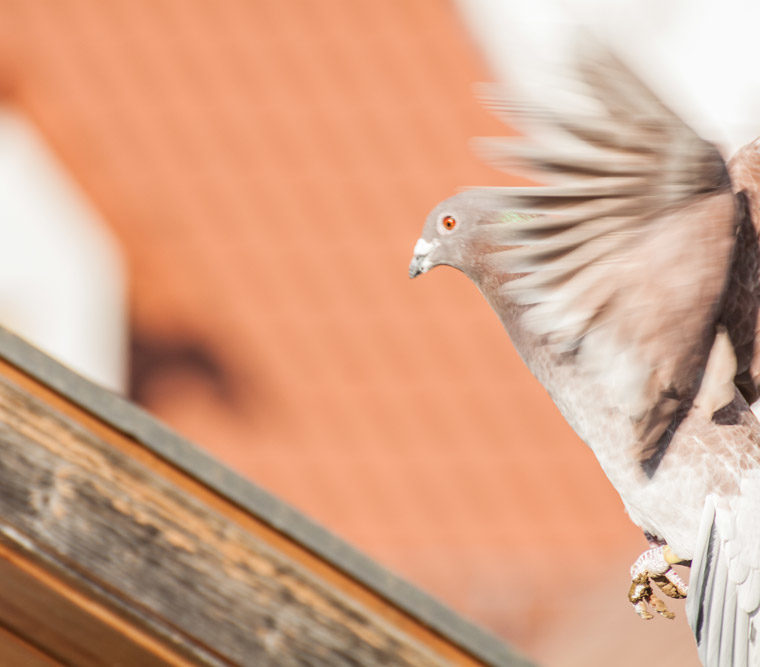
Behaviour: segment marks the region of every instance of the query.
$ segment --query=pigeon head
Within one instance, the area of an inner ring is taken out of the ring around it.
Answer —
[[[482,247],[487,240],[487,230],[498,217],[498,212],[504,208],[504,196],[496,189],[479,188],[461,192],[439,203],[428,215],[421,235],[414,248],[414,254],[409,269],[409,277],[413,278],[439,265],[447,265],[457,269],[473,278],[478,266],[478,258],[482,256],[484,248]]]

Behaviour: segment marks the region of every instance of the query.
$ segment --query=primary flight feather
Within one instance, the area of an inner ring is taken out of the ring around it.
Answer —
[[[686,587],[670,565],[690,561],[692,569],[687,609],[703,662],[708,665],[760,665],[760,641],[757,614],[760,607],[760,424],[748,406],[758,398],[760,355],[758,343],[758,225],[760,221],[760,141],[745,146],[727,164],[716,147],[693,132],[628,67],[602,46],[591,44],[579,55],[576,79],[568,82],[570,104],[543,108],[521,105],[492,92],[489,104],[525,133],[521,138],[482,140],[481,150],[498,168],[516,169],[546,185],[517,188],[475,188],[442,201],[429,215],[409,268],[412,277],[441,264],[454,266],[472,279],[499,316],[525,362],[548,391],[563,415],[592,450],[620,495],[632,520],[646,533],[652,547],[633,564],[630,599],[641,616],[651,617],[648,607],[672,617],[650,586],[652,580],[673,598],[686,595]]]

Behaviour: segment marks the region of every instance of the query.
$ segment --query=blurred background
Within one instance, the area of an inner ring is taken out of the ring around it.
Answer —
[[[443,268],[410,283],[406,268],[427,211],[462,185],[505,185],[516,181],[479,163],[467,148],[471,136],[509,132],[476,104],[472,84],[502,76],[519,61],[506,53],[525,25],[485,0],[287,0],[0,0],[0,221],[0,320],[85,375],[124,393],[245,476],[270,490],[385,565],[546,665],[637,665],[654,654],[677,665],[697,664],[682,606],[675,622],[638,620],[626,600],[629,565],[647,545],[595,461],[518,358],[495,316],[467,279]],[[654,45],[632,31],[626,44]]]

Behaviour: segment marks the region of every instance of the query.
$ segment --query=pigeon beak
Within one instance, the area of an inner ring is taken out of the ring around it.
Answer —
[[[419,274],[427,272],[433,265],[430,259],[430,254],[440,243],[436,240],[429,242],[419,238],[414,248],[414,255],[409,267],[409,277],[414,278]]]
[[[424,272],[422,266],[422,262],[424,259],[424,257],[419,255],[415,255],[412,260],[409,267],[409,277],[414,278],[420,274]]]

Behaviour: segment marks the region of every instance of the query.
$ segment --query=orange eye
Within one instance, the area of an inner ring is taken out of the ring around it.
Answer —
[[[449,231],[453,230],[456,226],[457,222],[453,216],[447,215],[442,220],[442,225],[445,229]]]

